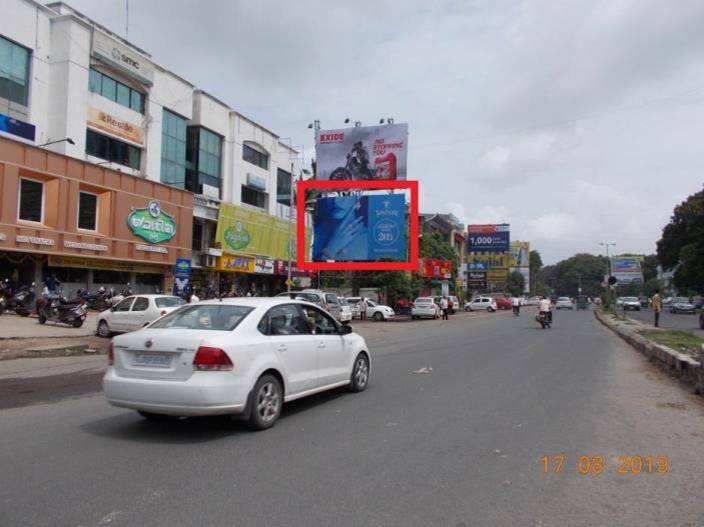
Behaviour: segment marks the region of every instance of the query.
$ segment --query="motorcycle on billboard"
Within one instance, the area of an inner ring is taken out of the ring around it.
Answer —
[[[338,181],[367,181],[406,180],[407,146],[407,124],[390,124],[386,125],[319,131],[316,137],[316,152],[317,158],[316,179]]]

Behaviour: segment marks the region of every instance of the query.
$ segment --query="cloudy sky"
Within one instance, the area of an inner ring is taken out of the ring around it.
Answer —
[[[704,2],[652,0],[518,1],[331,1],[130,0],[129,40],[151,53],[154,60],[204,89],[312,154],[313,135],[306,125],[317,118],[325,128],[339,128],[346,117],[374,125],[382,116],[409,123],[409,178],[421,181],[421,209],[425,212],[452,212],[466,223],[510,222],[513,239],[528,239],[549,264],[578,252],[600,252],[599,241],[616,242],[618,252],[651,252],[675,204],[702,187],[704,163]],[[69,5],[124,36],[125,0],[67,0]]]

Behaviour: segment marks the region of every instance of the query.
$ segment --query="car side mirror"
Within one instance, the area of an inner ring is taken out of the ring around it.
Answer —
[[[111,308],[110,306],[110,310],[111,312],[115,312],[116,310],[116,306],[112,306]]]
[[[353,330],[350,324],[342,324],[340,327],[340,334],[343,335],[350,334],[354,331]]]

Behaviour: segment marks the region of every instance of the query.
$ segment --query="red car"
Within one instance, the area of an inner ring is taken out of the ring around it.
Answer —
[[[511,310],[512,308],[512,302],[511,298],[505,297],[498,297],[500,298],[496,298],[496,301],[497,309]]]

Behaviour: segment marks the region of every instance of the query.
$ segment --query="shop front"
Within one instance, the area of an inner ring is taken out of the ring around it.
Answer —
[[[280,274],[276,263],[288,258],[288,248],[296,249],[295,225],[289,226],[288,222],[272,215],[242,207],[221,203],[215,239],[218,247],[224,252],[217,260],[217,269],[220,275],[220,291],[238,295],[272,296],[286,290],[286,273]],[[307,246],[310,246],[310,229],[306,230]],[[294,262],[296,257],[292,252]]]
[[[121,288],[129,284],[134,292],[170,291],[173,283],[173,269],[177,258],[191,258],[192,195],[191,193],[0,137],[0,279],[8,278],[17,285],[39,283],[53,273],[62,283],[64,294],[71,297],[79,288],[92,290],[101,286]]]
[[[279,290],[274,272],[274,260],[246,255],[228,255],[218,258],[217,269],[220,273],[220,291],[231,296],[274,296]]]

